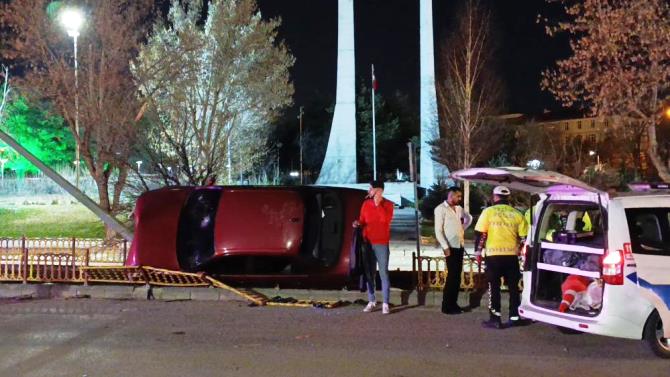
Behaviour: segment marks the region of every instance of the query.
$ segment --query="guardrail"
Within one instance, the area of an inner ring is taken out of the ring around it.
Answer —
[[[418,290],[443,289],[445,284],[448,273],[448,269],[446,263],[446,257],[442,256],[438,257],[421,256],[417,257],[413,252],[413,268],[416,273],[416,285]],[[477,262],[472,258],[464,257],[463,264],[463,268],[461,274],[461,289],[474,289],[477,276]]]
[[[442,256],[437,257],[421,256],[417,257],[415,252],[412,253],[413,261],[413,269],[416,279],[416,286],[418,291],[433,290],[441,290],[444,288],[448,274],[448,270],[446,262],[446,257]],[[464,256],[463,263],[463,268],[461,274],[461,282],[460,289],[469,290],[475,289],[481,282],[485,280],[483,262],[481,267],[477,265],[476,259],[468,256]],[[519,280],[519,290],[523,290],[523,279]],[[504,282],[502,288],[506,289]]]
[[[0,281],[43,282],[84,282],[83,268],[92,267],[123,267],[127,254],[127,245],[126,241],[109,243],[98,239],[63,239],[59,238],[51,239],[29,239],[24,237],[20,239],[0,239]]]

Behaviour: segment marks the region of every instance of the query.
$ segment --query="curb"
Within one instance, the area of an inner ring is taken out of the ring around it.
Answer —
[[[145,300],[149,298],[149,287],[145,285],[141,286],[107,285],[94,285],[40,284],[0,283],[0,298],[66,299],[81,298],[128,300]],[[241,297],[229,291],[212,287],[151,287],[153,299],[165,301],[247,301]],[[273,288],[256,288],[253,290],[270,298],[277,296],[284,298],[292,297],[298,300],[329,301],[345,301],[368,300],[365,292],[342,290],[281,289]],[[436,291],[424,292],[420,301],[415,289],[411,291],[391,288],[390,302],[395,305],[424,306],[428,307],[441,305],[442,292]],[[381,297],[379,290],[376,295],[379,302]]]

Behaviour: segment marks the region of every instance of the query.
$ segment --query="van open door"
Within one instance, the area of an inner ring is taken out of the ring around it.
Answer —
[[[595,193],[600,191],[599,190],[581,181],[556,172],[516,167],[498,167],[494,168],[473,168],[456,171],[451,173],[451,177],[455,179],[491,185],[504,185],[511,189],[536,194],[543,193],[553,187],[560,186],[568,186]]]

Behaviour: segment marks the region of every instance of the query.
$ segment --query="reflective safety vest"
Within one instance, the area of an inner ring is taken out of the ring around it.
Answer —
[[[528,224],[525,220],[523,215],[516,209],[506,204],[498,204],[485,209],[480,216],[474,230],[483,233],[487,233],[486,246],[486,256],[517,255],[519,247],[519,238],[527,236],[528,230]]]

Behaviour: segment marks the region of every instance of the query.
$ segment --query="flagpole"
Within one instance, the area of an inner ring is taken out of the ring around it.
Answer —
[[[375,109],[375,87],[376,85],[374,71],[374,64],[371,65],[372,69],[372,110],[372,138],[373,160],[373,179],[375,180],[377,179],[376,156],[376,132]]]

